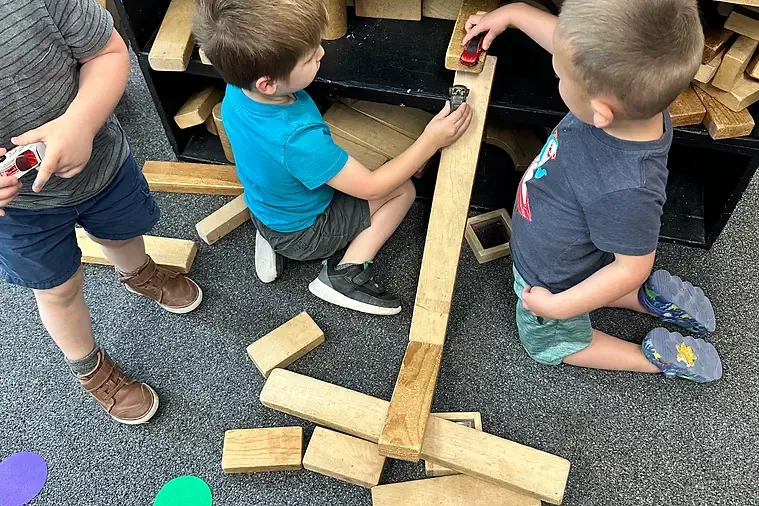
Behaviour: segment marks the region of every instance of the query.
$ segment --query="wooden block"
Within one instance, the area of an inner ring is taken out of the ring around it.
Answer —
[[[199,56],[202,63],[206,65],[212,65],[212,63],[208,58],[202,48],[199,48]]]
[[[541,501],[466,475],[457,475],[383,485],[372,488],[372,502],[373,506],[503,506],[541,506]]]
[[[203,124],[211,114],[215,105],[221,101],[222,95],[220,91],[215,87],[211,86],[192,95],[173,118],[180,128],[184,129]]]
[[[716,73],[721,63],[723,58],[727,51],[726,47],[709,62],[700,66],[693,80],[704,83],[709,83]]]
[[[149,62],[152,69],[159,71],[186,71],[194,46],[191,29],[192,21],[195,11],[195,0],[171,0],[171,1],[149,54]]]
[[[365,101],[358,101],[350,105],[351,108],[412,139],[415,140],[421,135],[428,124],[433,119],[434,115],[425,111],[413,108],[380,103]]]
[[[170,238],[148,236],[144,236],[144,240],[147,254],[159,265],[184,275],[190,271],[197,252],[197,245],[193,241]],[[82,262],[91,264],[112,265],[102,252],[100,245],[89,238],[83,229],[77,227],[76,234],[78,246],[82,252]]]
[[[324,342],[324,336],[323,332],[306,312],[302,312],[270,333],[259,339],[247,347],[248,356],[264,377],[268,377],[272,370],[279,368],[285,368]]]
[[[425,459],[529,496],[542,498],[548,502],[559,504],[568,478],[569,462],[565,459],[430,415],[422,453]],[[388,402],[283,369],[275,369],[269,377],[260,395],[262,405],[373,442],[378,442],[389,406]]]
[[[481,264],[510,255],[510,240],[512,232],[512,222],[510,216],[504,208],[500,209],[472,217],[467,220],[465,231],[465,237],[479,264]],[[488,248],[484,248],[474,229],[478,225],[484,225],[500,221],[506,231],[509,241],[505,243],[493,246]]]
[[[230,163],[235,163],[234,157],[231,145],[223,125],[221,111],[222,104],[218,103],[212,110],[212,114],[222,145],[225,156]]]
[[[476,430],[482,431],[482,425],[481,414],[478,412],[447,412],[445,413],[433,413],[432,415],[472,428]],[[425,473],[427,477],[435,477],[448,476],[460,474],[459,472],[425,461]]]
[[[226,235],[246,222],[250,219],[250,212],[244,199],[244,195],[240,195],[213,213],[196,224],[196,230],[199,236],[206,244],[211,245]]]
[[[488,56],[484,70],[481,74],[457,73],[453,83],[467,86],[470,90],[468,102],[473,109],[473,118],[469,128],[455,144],[442,150],[421,268],[409,340],[443,345],[445,338],[461,248],[475,174],[485,127],[485,122],[496,62],[496,57]]]
[[[162,192],[188,193],[236,196],[243,194],[243,188],[237,176],[234,166],[196,163],[151,161],[147,161],[143,167],[143,173],[149,184],[151,191]]]
[[[759,21],[739,12],[732,12],[727,19],[723,28],[756,40],[759,40]]]
[[[479,63],[474,66],[470,67],[460,64],[460,58],[464,48],[461,44],[466,33],[465,26],[466,22],[470,16],[475,14],[479,11],[491,11],[495,9],[499,6],[499,0],[464,0],[459,11],[452,35],[446,52],[445,67],[450,70],[478,73],[482,72],[485,64],[486,56],[486,52],[483,51],[479,58]]]
[[[422,0],[355,0],[355,11],[357,16],[375,18],[421,21],[422,12]]]
[[[735,34],[732,31],[721,28],[708,29],[704,30],[704,34],[705,40],[702,61],[704,64],[711,61],[728,46],[728,44]]]
[[[503,149],[510,157],[517,171],[525,171],[535,157],[540,151],[543,145],[541,141],[530,128],[507,128],[497,121],[488,121],[486,127],[485,138],[485,142]]]
[[[759,42],[745,36],[739,36],[724,56],[722,61],[712,81],[713,86],[726,91],[730,91],[733,87],[738,77],[742,75],[748,64]]]
[[[719,2],[726,3],[734,4],[738,5],[751,6],[759,7],[759,0],[718,0]]]
[[[705,117],[703,122],[710,135],[715,139],[719,139],[744,136],[748,135],[752,132],[754,125],[754,121],[750,113],[745,109],[739,112],[732,111],[720,103],[713,97],[701,89],[700,86],[709,86],[705,85],[699,84],[695,90],[706,109]]]
[[[462,4],[462,0],[423,0],[422,13],[423,17],[428,17],[440,19],[452,20],[456,20]]]
[[[277,428],[265,428],[229,430],[225,432],[222,460],[222,471],[227,474],[238,473],[297,470],[301,469],[302,447],[302,427],[281,427]]]
[[[759,79],[759,52],[757,52],[750,62],[747,67],[746,72],[748,76],[755,79]]]
[[[206,120],[205,122],[206,128],[209,132],[210,133],[217,136],[219,135],[213,115],[210,115]]]
[[[303,459],[303,465],[305,469],[360,486],[368,488],[374,487],[379,483],[385,462],[385,458],[379,454],[377,445],[354,437],[316,426]]]
[[[701,124],[704,118],[706,110],[698,96],[690,85],[668,108],[672,121],[673,127],[679,127],[688,125]]]
[[[429,416],[442,356],[442,346],[415,342],[410,342],[407,347],[392,397],[388,414],[379,442],[380,455],[414,462],[418,461],[427,422]]]
[[[327,111],[323,118],[333,132],[342,137],[359,144],[381,154],[389,159],[397,157],[412,145],[414,140],[338,102]]]
[[[718,101],[730,109],[736,112],[740,111],[759,100],[759,82],[748,77],[744,74],[741,74],[732,89],[728,92],[720,90],[709,84],[694,82],[696,86],[709,94]]]
[[[335,134],[333,133],[333,139],[335,143],[343,149],[351,156],[357,160],[370,170],[375,170],[387,162],[388,158],[383,155],[372,150],[364,146]]]
[[[344,36],[347,32],[347,20],[346,5],[344,0],[326,0],[326,6],[328,17],[328,23],[323,38],[327,40],[335,40]]]

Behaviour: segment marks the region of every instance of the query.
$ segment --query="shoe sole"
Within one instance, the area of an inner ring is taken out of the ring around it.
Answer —
[[[194,311],[201,303],[203,299],[203,292],[199,285],[189,278],[185,278],[189,281],[198,289],[198,296],[196,300],[191,304],[185,307],[178,308],[167,306],[156,301],[160,307],[169,312],[175,314],[185,314]],[[132,289],[127,285],[125,285],[127,290],[132,293],[140,296],[155,300]]]
[[[663,328],[658,328],[651,331],[646,338],[652,348],[661,357],[657,359],[646,355],[649,360],[659,367],[674,366],[682,373],[664,373],[668,376],[675,376],[701,383],[721,379],[723,370],[721,361],[715,347],[702,339],[696,339],[690,336],[683,336],[677,332],[670,332]],[[684,360],[677,360],[681,353],[676,346],[686,344],[694,353],[697,358],[693,367],[688,367]]]
[[[387,308],[376,306],[352,299],[340,293],[327,285],[318,278],[309,284],[309,290],[312,294],[325,301],[333,304],[353,310],[369,314],[380,315],[393,315],[397,314],[401,311],[401,307],[391,308]]]
[[[676,308],[658,308],[651,303],[648,296],[639,297],[641,304],[648,310],[654,313],[663,321],[683,327],[696,334],[702,334],[715,331],[716,325],[716,319],[712,304],[701,288],[693,286],[690,282],[684,281],[680,278],[671,274],[665,270],[657,270],[646,283],[646,287],[652,290],[662,299],[670,304],[674,304]]]
[[[158,409],[159,405],[159,399],[157,394],[153,388],[146,384],[144,384],[150,391],[153,397],[154,402],[150,410],[142,417],[138,419],[132,420],[126,420],[115,417],[111,415],[114,420],[120,423],[128,425],[137,425],[142,424],[147,422],[154,416]]]

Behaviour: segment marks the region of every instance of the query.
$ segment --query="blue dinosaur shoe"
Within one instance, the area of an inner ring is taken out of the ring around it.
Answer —
[[[648,279],[638,292],[638,299],[645,309],[657,316],[661,320],[683,327],[690,333],[698,335],[714,331],[716,324],[715,314],[710,300],[704,295],[703,290],[664,270],[657,270]]]
[[[678,377],[701,383],[713,381],[720,379],[723,371],[721,361],[715,347],[702,339],[696,339],[690,336],[683,336],[678,332],[671,333],[663,328],[658,328],[651,331],[643,341],[642,350],[647,359],[661,370],[668,377]]]

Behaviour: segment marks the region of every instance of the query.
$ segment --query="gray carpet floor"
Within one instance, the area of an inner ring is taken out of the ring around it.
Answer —
[[[255,276],[253,258],[254,229],[245,225],[212,247],[201,245],[191,276],[205,289],[206,300],[196,312],[183,316],[169,315],[148,301],[127,294],[108,267],[86,267],[86,296],[98,340],[129,373],[152,384],[162,397],[158,416],[146,426],[130,427],[114,424],[77,385],[41,324],[31,292],[0,283],[0,299],[7,301],[0,316],[0,459],[17,451],[37,451],[48,461],[50,476],[35,505],[146,506],[165,482],[184,473],[198,475],[212,487],[215,506],[370,505],[370,491],[306,471],[224,476],[220,467],[224,430],[237,428],[303,425],[309,438],[314,425],[262,407],[257,399],[264,380],[246,357],[245,346],[305,309],[325,332],[327,342],[291,366],[292,370],[389,400],[406,344],[425,237],[426,204],[418,203],[378,258],[381,279],[401,298],[405,309],[398,317],[373,317],[326,305],[308,293],[307,285],[318,272],[318,263],[291,264],[279,282],[263,286]],[[565,500],[567,506],[713,505],[759,505],[759,359],[756,311],[759,306],[757,227],[759,220],[759,180],[754,180],[716,245],[709,251],[662,244],[656,263],[702,286],[712,299],[718,315],[717,332],[711,337],[724,361],[724,380],[707,386],[658,377],[537,365],[526,356],[517,339],[509,258],[478,266],[467,246],[463,245],[454,303],[434,406],[437,411],[480,410],[485,431],[570,459],[572,464]],[[142,76],[135,72],[117,112],[129,134],[137,160],[172,158]],[[222,197],[161,194],[156,196],[164,215],[153,234],[195,239],[194,224],[230,199]],[[592,316],[600,328],[638,343],[656,323],[653,319],[621,311],[603,310]],[[423,465],[388,460],[382,483],[423,478]]]

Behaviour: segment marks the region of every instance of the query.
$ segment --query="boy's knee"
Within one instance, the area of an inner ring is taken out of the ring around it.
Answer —
[[[126,245],[139,238],[135,238],[124,240],[114,240],[104,239],[98,238],[88,233],[87,232],[88,237],[94,242],[102,246],[109,248],[118,248]]]
[[[63,306],[67,306],[75,301],[79,297],[83,290],[83,269],[80,267],[72,277],[64,283],[53,288],[42,290],[33,290],[38,301]]]
[[[415,186],[411,180],[407,180],[402,186],[402,195],[411,202],[415,201],[416,195],[416,190]]]

